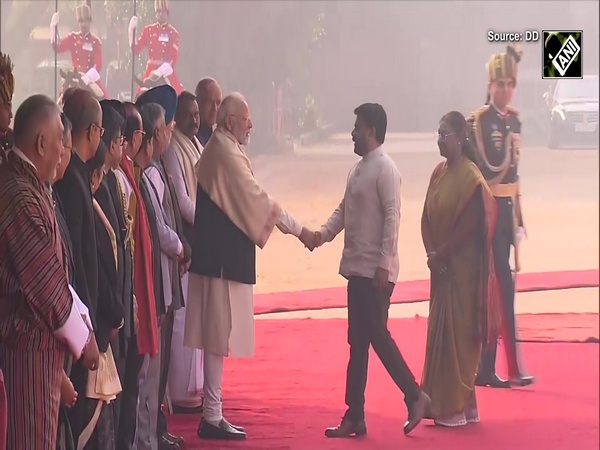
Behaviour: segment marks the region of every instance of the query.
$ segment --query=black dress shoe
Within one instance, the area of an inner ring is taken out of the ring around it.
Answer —
[[[197,433],[199,438],[204,439],[231,440],[242,440],[246,439],[246,433],[237,429],[232,427],[226,420],[222,419],[217,427],[207,422],[203,418],[200,423],[200,426]]]
[[[327,428],[325,431],[325,436],[331,438],[340,438],[349,437],[353,435],[357,437],[366,435],[367,431],[366,424],[364,420],[356,421],[345,418],[343,418],[341,422],[337,427],[331,428]]]
[[[408,418],[404,425],[403,430],[404,434],[408,435],[414,428],[416,428],[428,412],[430,408],[431,399],[427,394],[421,391],[416,401],[413,402],[408,408]]]
[[[475,381],[475,385],[483,387],[487,387],[488,386],[494,388],[510,388],[511,384],[509,381],[503,380],[496,375],[495,373],[490,376],[486,376],[478,374]]]
[[[222,419],[231,427],[241,432],[245,432],[245,431],[244,427],[231,424],[229,421],[224,418]]]
[[[158,440],[158,446],[159,450],[180,450],[181,446],[177,443],[173,442],[169,440],[163,435]]]
[[[185,442],[182,436],[176,436],[172,434],[167,431],[167,432],[164,433],[162,437],[166,440],[177,444],[182,447]]]
[[[511,378],[510,383],[512,386],[525,387],[533,384],[534,382],[534,377],[530,376],[524,376],[520,376],[515,378]]]

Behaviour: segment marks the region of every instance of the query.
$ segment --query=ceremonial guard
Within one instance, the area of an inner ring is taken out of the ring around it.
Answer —
[[[10,125],[12,118],[12,99],[15,87],[15,80],[12,72],[13,66],[10,57],[0,52],[0,164],[4,160],[7,152],[12,146],[12,132]]]
[[[488,101],[484,106],[473,112],[469,120],[471,128],[471,139],[474,145],[475,160],[496,199],[498,208],[498,220],[493,239],[494,260],[503,300],[504,329],[502,334],[508,362],[510,380],[506,381],[499,378],[495,372],[496,345],[483,351],[476,381],[477,385],[508,389],[511,385],[526,386],[533,383],[533,378],[523,376],[519,368],[516,345],[516,332],[514,306],[515,294],[515,274],[519,271],[518,246],[525,233],[521,211],[518,167],[521,143],[521,123],[517,110],[510,106],[516,85],[518,64],[522,54],[518,49],[509,46],[506,52],[492,55],[487,63],[488,85]],[[514,274],[510,262],[511,247],[514,247]]]
[[[82,75],[81,80],[94,94],[98,98],[108,98],[107,93],[100,79],[100,72],[102,68],[102,43],[100,39],[91,33],[90,28],[92,20],[91,10],[89,6],[84,4],[76,7],[76,15],[80,30],[79,32],[71,32],[65,38],[61,40],[58,34],[57,29],[59,21],[59,16],[58,12],[54,13],[51,22],[51,42],[54,48],[57,53],[71,52],[72,63],[74,68]]]
[[[148,59],[145,73],[142,78],[144,80],[148,78],[157,79],[162,78],[176,90],[178,96],[183,92],[183,88],[178,79],[175,69],[179,54],[179,33],[172,25],[168,23],[169,9],[169,4],[168,0],[155,0],[155,9],[157,22],[144,27],[137,41],[134,44],[134,33],[138,23],[138,18],[133,16],[129,25],[129,39],[130,45],[134,54],[139,54],[146,46],[148,49]]]

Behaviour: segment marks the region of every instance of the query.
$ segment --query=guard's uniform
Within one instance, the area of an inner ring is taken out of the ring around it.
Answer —
[[[498,207],[498,220],[493,238],[493,248],[496,271],[502,295],[504,308],[504,329],[503,336],[507,357],[510,377],[514,380],[526,380],[521,375],[517,358],[514,306],[515,294],[515,282],[510,262],[511,245],[515,247],[515,271],[519,272],[518,245],[516,238],[517,229],[524,226],[521,212],[518,168],[521,144],[521,123],[516,109],[508,107],[506,113],[502,113],[490,103],[473,112],[468,121],[470,125],[471,139],[476,149],[475,159],[491,190],[496,199]],[[513,53],[508,52],[492,56],[488,65],[488,81],[492,82],[502,78],[516,78],[518,60]],[[483,351],[478,376],[484,385],[489,384],[498,388],[492,379],[498,380],[495,374],[496,345]]]
[[[179,55],[179,33],[170,23],[161,24],[157,22],[144,27],[138,39],[133,48],[134,54],[139,54],[144,48],[148,47],[148,59],[145,73],[144,74],[142,80],[150,77],[151,73],[163,65],[163,63],[168,63],[174,71],[166,77],[170,85],[174,88],[178,95],[183,91],[183,87],[179,81],[177,75],[175,68]],[[155,10],[168,9],[168,2],[164,0],[157,0],[155,3]]]
[[[59,53],[70,51],[72,60],[72,65],[79,73],[84,74],[94,67],[99,74],[102,68],[102,44],[101,40],[90,32],[85,35],[81,32],[70,32],[67,36],[58,43],[54,45],[55,51]],[[78,7],[77,12],[78,19],[88,14],[89,9]],[[109,98],[106,90],[100,79],[95,82],[102,91],[105,98]]]
[[[12,102],[15,86],[14,74],[12,73],[13,67],[10,57],[7,55],[0,53],[0,107],[7,108],[12,116]],[[0,129],[0,164],[4,161],[8,152],[13,146],[13,135],[12,130],[10,128],[3,130]]]

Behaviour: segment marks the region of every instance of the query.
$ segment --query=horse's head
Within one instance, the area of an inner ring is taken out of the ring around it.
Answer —
[[[151,74],[151,75],[147,77],[142,80],[136,77],[135,78],[136,83],[143,89],[148,90],[161,85],[170,84],[167,78],[163,76],[156,76],[155,74]]]
[[[59,71],[60,75],[63,80],[63,89],[65,90],[69,88],[74,87],[85,88],[85,84],[81,81],[81,75],[76,69],[72,69],[66,72],[61,69]]]

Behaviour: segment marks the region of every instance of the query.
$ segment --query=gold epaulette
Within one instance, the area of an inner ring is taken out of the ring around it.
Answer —
[[[519,115],[519,111],[515,108],[514,107],[509,105],[508,107],[507,105],[507,112],[514,115],[518,116]]]
[[[490,105],[484,105],[479,108],[473,111],[468,119],[467,118],[467,123],[470,125],[472,132],[476,132],[479,122],[481,115],[488,111],[490,107]]]

